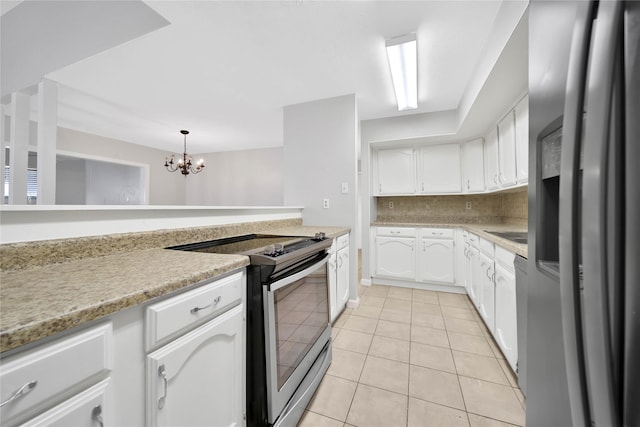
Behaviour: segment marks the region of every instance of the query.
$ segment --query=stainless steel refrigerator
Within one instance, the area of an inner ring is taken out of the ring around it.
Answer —
[[[527,426],[640,426],[640,43],[640,1],[540,1],[532,0],[529,9],[530,176],[529,183],[529,256],[528,263],[526,368],[526,386]]]

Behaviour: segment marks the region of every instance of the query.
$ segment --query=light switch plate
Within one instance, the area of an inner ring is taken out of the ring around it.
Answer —
[[[343,182],[341,185],[341,190],[343,194],[345,194],[349,192],[349,189],[348,182]]]

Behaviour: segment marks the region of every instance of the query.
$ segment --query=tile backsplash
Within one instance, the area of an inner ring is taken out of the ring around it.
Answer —
[[[513,191],[500,193],[467,195],[377,197],[377,221],[433,222],[452,223],[501,223],[526,224],[528,207],[527,188],[526,187]],[[471,203],[471,209],[466,208],[467,203]],[[394,208],[389,208],[391,201]]]

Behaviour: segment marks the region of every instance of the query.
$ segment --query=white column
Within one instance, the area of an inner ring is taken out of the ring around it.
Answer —
[[[47,79],[42,79],[38,86],[38,120],[37,143],[37,204],[51,205],[55,205],[56,185],[56,157],[57,135],[57,83]]]
[[[6,162],[6,151],[5,128],[5,121],[4,106],[0,104],[0,204],[4,204],[5,191],[4,180],[4,169]]]
[[[27,179],[28,157],[29,121],[30,97],[25,94],[16,92],[11,94],[10,157],[10,173],[9,196],[9,204],[27,204]]]

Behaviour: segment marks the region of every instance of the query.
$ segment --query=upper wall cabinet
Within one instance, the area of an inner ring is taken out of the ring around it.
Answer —
[[[499,165],[498,182],[501,187],[508,187],[516,184],[516,158],[515,135],[515,119],[514,112],[510,111],[498,124],[498,143]]]
[[[485,183],[487,190],[495,190],[499,188],[499,183],[498,179],[499,175],[498,160],[498,141],[497,130],[495,127],[491,129],[486,138],[484,155],[485,171]]]
[[[484,175],[483,146],[484,143],[482,139],[479,139],[462,144],[462,160],[463,182],[462,180],[463,191],[468,193],[475,192],[483,192],[485,189]]]
[[[419,186],[418,191],[422,194],[461,193],[461,174],[460,151],[460,144],[446,144],[426,146],[419,150]]]
[[[528,96],[527,96],[517,104],[515,108],[515,134],[516,156],[516,175],[518,183],[524,183],[528,182],[529,166],[528,168],[529,132],[528,120],[529,110]]]
[[[377,176],[376,185],[374,191],[375,195],[392,195],[415,194],[416,190],[416,176],[414,148],[400,148],[398,149],[381,149],[377,151],[377,159],[376,166]]]

